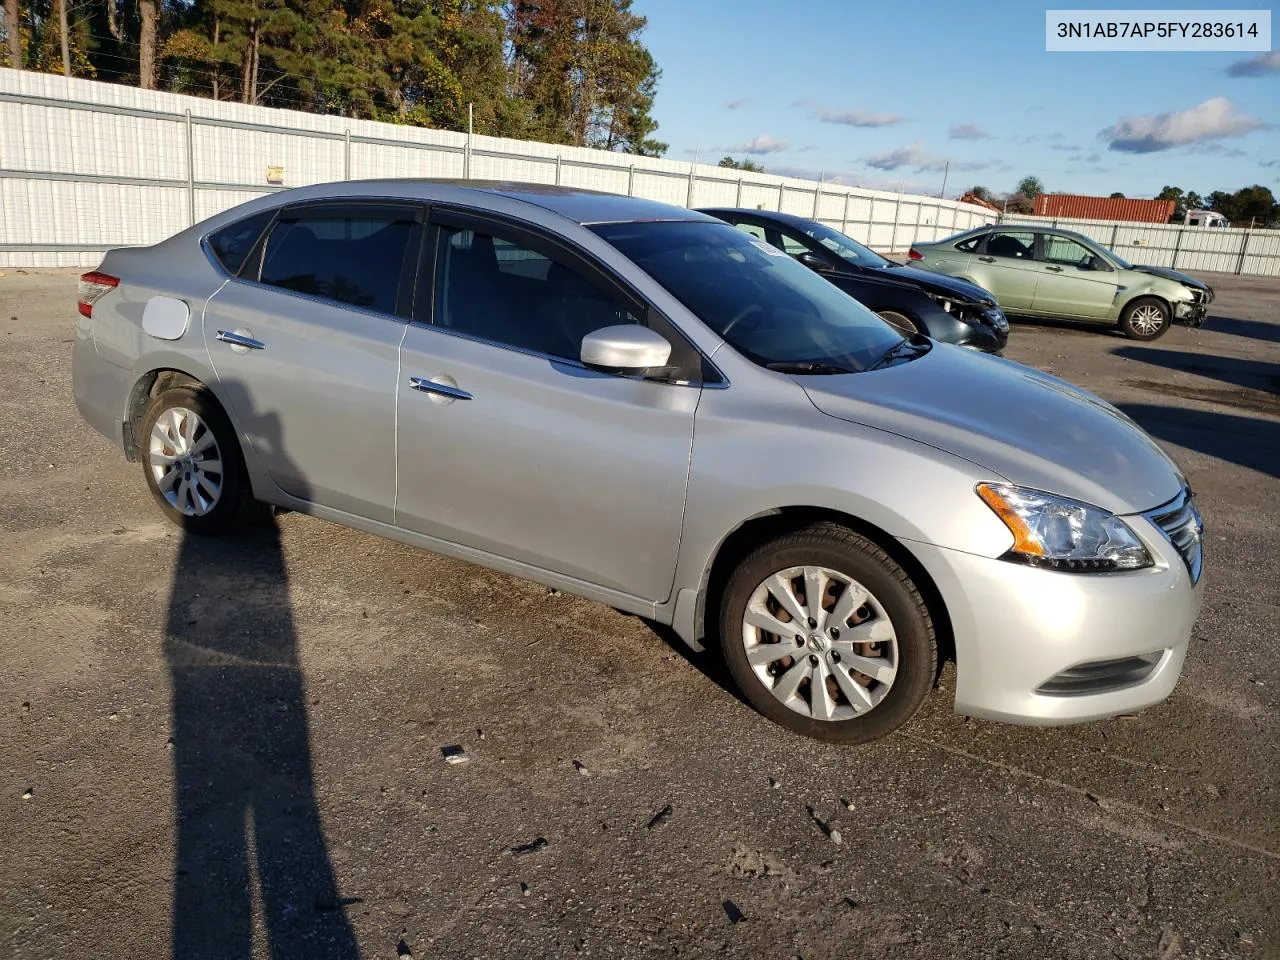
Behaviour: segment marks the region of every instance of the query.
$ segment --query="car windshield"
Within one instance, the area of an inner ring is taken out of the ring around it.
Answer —
[[[1092,252],[1099,255],[1121,269],[1132,269],[1133,265],[1115,252],[1090,238],[1079,234],[1067,234],[1070,238],[1075,239]]]
[[[890,261],[842,233],[828,226],[814,222],[801,228],[806,235],[817,241],[824,247],[844,261],[859,266],[870,268],[880,268],[899,265]]]
[[[796,373],[832,373],[857,372],[871,368],[903,342],[901,335],[864,306],[783,252],[726,224],[694,221],[602,224],[591,229],[637,264],[740,353],[760,365]]]

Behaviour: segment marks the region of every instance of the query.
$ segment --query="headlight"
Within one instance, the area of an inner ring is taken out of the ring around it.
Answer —
[[[1062,570],[1080,572],[1101,572],[1136,569],[1153,565],[1147,549],[1123,520],[1100,508],[1040,491],[1008,484],[984,484],[977,486],[977,493],[1013,534],[1015,544],[1003,558]]]

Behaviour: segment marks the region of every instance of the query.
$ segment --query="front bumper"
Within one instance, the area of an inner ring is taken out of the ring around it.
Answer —
[[[1009,325],[1007,319],[998,307],[975,307],[970,314],[964,317],[964,321],[971,331],[959,344],[985,352],[999,354],[1008,343]]]
[[[1143,570],[1106,574],[1072,574],[1032,567],[914,542],[904,543],[930,573],[945,602],[955,640],[957,669],[955,711],[962,714],[1022,724],[1057,724],[1087,721],[1141,709],[1167,698],[1177,682],[1201,600],[1203,578],[1193,584],[1187,565],[1155,524],[1143,516],[1125,517],[1150,549],[1156,565]]]
[[[1178,302],[1173,305],[1174,313],[1174,318],[1176,322],[1192,326],[1201,326],[1207,314],[1207,309],[1212,295],[1208,298]]]

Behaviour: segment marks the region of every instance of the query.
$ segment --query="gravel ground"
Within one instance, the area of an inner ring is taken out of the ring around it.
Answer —
[[[242,542],[188,542],[153,509],[139,472],[77,418],[69,386],[74,273],[10,271],[0,279],[0,818],[0,954],[16,957],[487,957],[598,956],[1179,958],[1280,956],[1280,676],[1275,649],[1280,626],[1280,281],[1218,277],[1214,313],[1203,330],[1176,329],[1150,346],[1133,344],[1106,330],[1016,324],[1008,354],[1090,388],[1123,406],[1172,451],[1199,492],[1208,527],[1209,585],[1183,678],[1171,700],[1139,715],[1063,729],[1020,728],[954,717],[950,670],[918,719],[893,738],[862,748],[836,748],[789,736],[728,693],[720,669],[639,620],[547,589],[294,514]],[[445,763],[447,745],[464,747],[470,762]]]

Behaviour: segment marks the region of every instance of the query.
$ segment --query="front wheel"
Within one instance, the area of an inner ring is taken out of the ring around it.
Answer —
[[[1139,341],[1148,341],[1156,339],[1165,333],[1171,324],[1170,309],[1160,300],[1148,297],[1138,299],[1127,305],[1122,313],[1119,326],[1122,331],[1128,338]]]
[[[730,578],[720,608],[720,642],[728,669],[749,702],[766,717],[797,733],[831,742],[862,743],[884,736],[906,723],[918,710],[929,693],[937,668],[936,636],[927,606],[907,573],[875,543],[838,524],[820,523],[762,545],[745,558]]]

